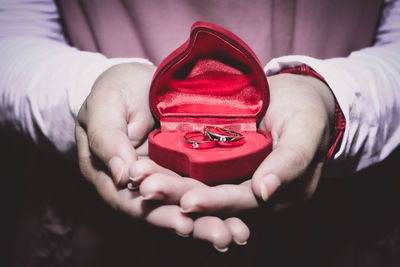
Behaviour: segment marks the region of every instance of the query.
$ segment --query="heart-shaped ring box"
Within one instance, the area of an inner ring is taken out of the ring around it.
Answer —
[[[153,130],[149,135],[149,156],[157,163],[182,175],[191,177],[211,185],[233,182],[250,177],[260,164],[271,151],[272,147],[272,138],[270,134],[257,128],[257,123],[263,118],[269,104],[269,89],[265,73],[253,51],[240,39],[232,33],[221,27],[207,22],[196,22],[192,27],[189,40],[167,57],[159,66],[152,80],[149,99],[152,113],[160,121],[160,129]],[[184,134],[195,131],[202,131],[204,126],[215,126],[222,127],[239,132],[245,137],[245,143],[239,146],[227,147],[217,146],[205,149],[196,149],[185,144]]]

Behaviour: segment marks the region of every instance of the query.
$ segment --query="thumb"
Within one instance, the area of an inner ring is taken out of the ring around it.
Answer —
[[[297,114],[285,122],[276,136],[278,136],[274,149],[261,164],[252,177],[252,189],[254,194],[265,201],[283,184],[289,183],[296,178],[301,176],[305,173],[312,162],[322,143],[327,142],[325,137],[327,129],[325,125],[320,123],[311,116]]]
[[[86,130],[89,147],[91,153],[108,167],[114,180],[117,185],[126,185],[129,180],[129,176],[128,171],[130,166],[136,161],[137,157],[133,146],[128,136],[128,125],[126,111],[123,100],[115,94],[111,95],[97,94],[90,96],[82,108],[78,117],[78,123]]]

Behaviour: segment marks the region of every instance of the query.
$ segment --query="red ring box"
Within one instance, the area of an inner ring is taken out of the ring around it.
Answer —
[[[272,138],[270,134],[257,128],[257,124],[264,116],[269,104],[269,89],[266,76],[260,63],[253,51],[239,38],[232,33],[221,27],[207,22],[200,21],[193,24],[189,40],[171,54],[161,63],[153,77],[149,98],[151,111],[160,123],[160,129],[153,130],[149,135],[149,156],[157,163],[182,175],[190,177],[211,185],[234,182],[251,177],[252,174],[271,151],[272,147]],[[208,149],[195,149],[186,145],[183,137],[186,133],[194,131],[201,131],[205,125],[222,127],[239,132],[245,136],[245,143],[239,146],[229,147],[216,146]]]

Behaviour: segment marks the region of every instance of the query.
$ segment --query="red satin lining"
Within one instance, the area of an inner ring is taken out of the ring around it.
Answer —
[[[269,90],[266,78],[262,68],[255,55],[247,45],[235,35],[220,27],[206,22],[199,22],[193,25],[189,40],[167,57],[160,65],[155,74],[151,85],[149,102],[152,113],[161,122],[161,129],[156,129],[149,134],[149,156],[157,163],[182,175],[186,175],[208,184],[217,184],[230,182],[249,177],[272,150],[272,138],[270,134],[257,129],[257,122],[263,118],[269,103]],[[199,144],[198,149],[194,149],[192,144],[184,141],[184,135],[191,132],[201,131],[205,125],[224,127],[242,133],[245,137],[245,144],[233,147],[222,147],[221,145],[200,149],[205,143]]]
[[[261,78],[256,78],[258,73],[243,53],[223,40],[211,34],[200,32],[196,35],[196,40],[190,52],[180,61],[169,69],[159,80],[154,101],[157,109],[162,117],[206,116],[211,117],[256,117],[263,107],[265,90]]]
[[[205,125],[210,126],[216,126],[221,127],[240,132],[255,132],[257,131],[255,118],[250,118],[246,119],[242,118],[233,119],[219,118],[210,118],[176,117],[166,117],[161,120],[161,128],[162,132],[174,132],[176,131],[181,132],[185,132],[202,131]]]

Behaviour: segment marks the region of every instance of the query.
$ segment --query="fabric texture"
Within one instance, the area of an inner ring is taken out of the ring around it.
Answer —
[[[65,27],[71,43],[75,46],[87,51],[100,52],[109,57],[129,57],[136,56],[146,58],[157,65],[165,57],[187,39],[186,34],[190,25],[199,20],[207,21],[221,26],[233,32],[241,38],[253,49],[263,65],[275,57],[294,54],[307,55],[318,58],[328,58],[348,55],[353,51],[369,46],[373,43],[383,4],[383,0],[342,0],[333,2],[315,0],[287,1],[257,0],[249,2],[236,0],[220,1],[192,1],[188,2],[183,0],[161,1],[120,0],[111,2],[106,0],[93,1],[59,0],[60,12],[65,19]]]
[[[64,20],[67,31],[71,27],[78,30],[68,33],[71,42],[82,49],[95,50],[86,46],[91,41],[109,43],[110,48],[101,50],[107,55],[109,50],[128,55],[120,46],[137,50],[129,52],[130,56],[141,56],[149,59],[156,64],[186,39],[187,25],[198,19],[215,22],[233,31],[253,48],[263,64],[274,56],[296,53],[316,57],[346,56],[352,51],[372,45],[374,46],[352,54],[350,58],[340,57],[324,60],[301,56],[292,56],[271,60],[265,69],[269,76],[285,68],[307,64],[323,75],[336,97],[348,124],[339,151],[335,153],[329,173],[333,176],[362,169],[385,158],[399,142],[399,125],[396,120],[399,107],[397,99],[399,43],[399,2],[387,0],[384,5],[379,1],[346,1],[342,4],[323,4],[319,1],[299,2],[253,1],[254,9],[241,2],[217,3],[196,7],[197,3],[185,4],[172,1],[155,6],[153,1],[124,2],[90,1],[72,1],[58,2],[63,16],[71,16],[71,20]],[[66,45],[56,16],[57,9],[51,1],[12,1],[4,3],[2,11],[2,36],[0,48],[2,52],[2,112],[1,122],[28,134],[36,143],[43,144],[45,139],[62,154],[74,149],[74,139],[72,130],[66,131],[59,129],[72,129],[75,118],[96,77],[103,71],[114,64],[141,60],[136,58],[107,59],[100,54],[80,52]],[[388,89],[375,92],[382,82],[381,73],[387,77],[383,85]],[[142,34],[127,40],[130,31]],[[20,16],[29,17],[28,23],[24,20],[12,19]],[[18,73],[26,73],[24,81],[18,79]],[[110,23],[106,22],[114,13],[118,16]],[[48,99],[56,100],[52,106],[46,105]],[[166,18],[158,25],[153,25],[159,18]],[[54,75],[52,80],[47,74],[50,69]],[[347,31],[339,33],[338,25]],[[177,10],[182,10],[179,15],[171,14]],[[305,8],[308,4],[317,10]],[[337,41],[326,42],[328,37]],[[143,42],[137,45],[132,39]],[[331,47],[341,52],[333,53]],[[56,85],[60,82],[66,86],[60,87]],[[241,18],[233,21],[225,18]],[[352,19],[358,23],[347,23]],[[37,83],[24,84],[33,80]],[[42,62],[41,67],[37,67],[38,62]],[[377,129],[369,132],[370,127]],[[362,5],[362,10],[356,7]]]

